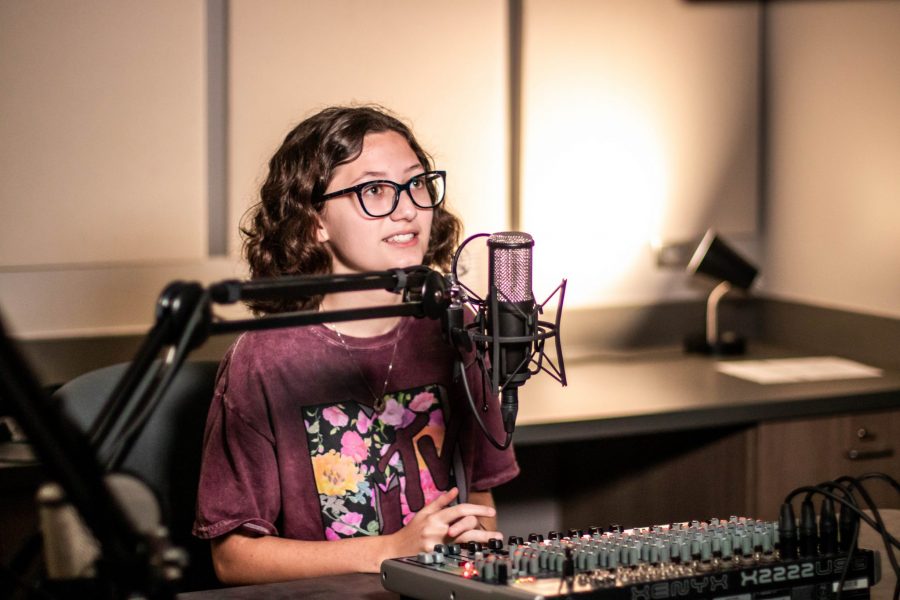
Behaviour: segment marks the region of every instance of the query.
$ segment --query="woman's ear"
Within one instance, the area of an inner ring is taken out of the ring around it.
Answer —
[[[317,239],[319,243],[324,243],[329,241],[330,237],[327,229],[323,223],[320,217],[316,217],[316,227]]]

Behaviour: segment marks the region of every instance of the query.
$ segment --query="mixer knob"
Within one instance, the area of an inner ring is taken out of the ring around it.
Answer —
[[[532,569],[532,560],[534,557],[533,551],[529,549],[524,552],[519,563],[519,570],[520,574],[525,575],[530,574],[528,573],[535,574],[537,571],[537,567],[536,563]]]
[[[448,553],[448,548],[445,544],[439,543],[434,546],[434,551],[435,553],[446,554]]]
[[[605,568],[608,566],[609,554],[609,550],[606,546],[602,546],[599,551],[598,556],[598,566],[601,568]]]
[[[459,555],[461,552],[461,548],[460,544],[454,543],[447,546],[448,554],[453,555]]]
[[[530,533],[528,537],[528,541],[531,542],[537,542],[539,543],[544,541],[544,538],[542,534],[534,533]]]
[[[766,555],[770,555],[774,552],[773,535],[768,529],[762,533],[762,552]]]
[[[510,566],[514,574],[521,573],[524,551],[521,547],[515,549],[515,551],[510,554],[511,562]]]
[[[509,564],[507,560],[503,560],[498,562],[496,566],[496,580],[498,584],[504,585],[507,583],[509,576]]]
[[[735,532],[731,537],[731,543],[734,555],[741,556],[743,553],[743,540],[745,536],[741,533]]]
[[[603,531],[603,528],[598,526],[591,526],[588,531],[591,536],[602,535]]]
[[[567,533],[567,537],[572,538],[577,538],[579,535],[579,531],[576,529],[568,529]]]
[[[503,549],[503,541],[499,538],[491,538],[488,542],[488,548],[493,551],[499,551]]]
[[[762,548],[762,532],[758,529],[754,529],[750,534],[751,541],[752,547],[754,552],[761,552]]]
[[[709,562],[712,558],[712,554],[711,541],[708,539],[703,539],[700,544],[700,560],[705,562]]]
[[[481,552],[483,548],[481,543],[476,541],[472,541],[467,543],[467,548],[471,553]]]
[[[747,557],[751,557],[753,553],[752,538],[750,535],[744,535],[741,541],[741,548],[743,556]]]
[[[531,574],[538,574],[540,571],[540,565],[539,552],[533,551],[529,558],[529,563],[528,567]]]
[[[681,559],[681,554],[680,550],[681,546],[678,541],[673,540],[669,546],[669,553],[672,561],[676,563],[680,563]]]
[[[721,541],[721,555],[723,559],[728,560],[732,559],[733,553],[733,542],[731,537],[726,535]]]
[[[496,571],[496,561],[489,560],[484,562],[482,566],[481,574],[484,581],[492,582],[496,580],[497,576]]]
[[[609,532],[614,533],[621,533],[625,530],[624,529],[621,524],[610,524],[608,530]]]
[[[556,540],[560,539],[561,535],[560,532],[556,531],[550,531],[547,536],[549,540]]]
[[[689,564],[691,560],[691,548],[689,543],[683,543],[680,548],[680,558],[681,562],[685,564]]]
[[[484,576],[484,572],[485,562],[483,558],[478,558],[473,561],[473,566],[475,570],[476,576],[477,577],[483,580]]]

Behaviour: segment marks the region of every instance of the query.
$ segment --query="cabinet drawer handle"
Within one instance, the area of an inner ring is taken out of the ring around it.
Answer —
[[[887,449],[875,450],[863,450],[851,449],[847,451],[846,455],[847,459],[854,461],[865,460],[869,460],[883,458],[887,458],[893,456],[894,452],[892,448],[885,448]]]

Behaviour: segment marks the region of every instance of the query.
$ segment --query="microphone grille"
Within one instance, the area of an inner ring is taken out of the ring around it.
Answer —
[[[487,244],[490,250],[489,257],[489,278],[496,288],[501,301],[515,302],[534,301],[532,289],[532,250],[534,241],[531,235],[523,232],[501,232],[490,235]]]

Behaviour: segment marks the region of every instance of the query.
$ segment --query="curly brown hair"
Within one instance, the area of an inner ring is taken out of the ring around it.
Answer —
[[[382,107],[376,106],[329,107],[304,120],[289,133],[270,161],[268,175],[260,190],[260,199],[247,213],[248,225],[241,227],[245,255],[253,278],[308,274],[326,274],[332,271],[331,254],[317,239],[317,216],[325,204],[317,199],[325,192],[336,167],[354,160],[361,154],[365,134],[390,131],[397,132],[405,138],[426,171],[433,170],[431,157],[420,146],[409,127]],[[428,248],[424,257],[424,264],[447,271],[462,229],[459,219],[447,210],[445,202],[434,209]],[[318,308],[321,295],[300,300],[255,301],[250,303],[251,309],[258,314],[265,314]]]

